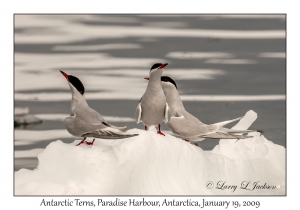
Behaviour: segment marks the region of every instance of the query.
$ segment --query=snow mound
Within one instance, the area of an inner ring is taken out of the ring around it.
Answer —
[[[140,135],[132,138],[116,140],[107,140],[97,139],[94,146],[85,145],[75,146],[80,140],[75,141],[71,144],[66,144],[59,140],[51,143],[38,156],[39,163],[37,169],[33,170],[22,169],[15,173],[15,195],[22,195],[285,195],[285,148],[279,145],[274,144],[259,133],[251,133],[253,138],[238,140],[220,140],[219,144],[211,151],[204,151],[200,148],[170,135],[163,136],[159,135],[154,130],[145,131],[133,128],[129,133],[136,133]],[[247,129],[256,119],[256,113],[249,111],[246,115],[234,128]]]

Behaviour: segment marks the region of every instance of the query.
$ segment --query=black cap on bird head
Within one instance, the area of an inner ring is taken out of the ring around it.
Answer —
[[[171,78],[167,76],[162,76],[161,79],[162,82],[169,82],[175,86],[177,90],[177,86],[174,80]]]
[[[82,96],[85,93],[85,89],[82,83],[77,77],[70,75],[69,75],[62,71],[60,71],[65,77],[68,81],[70,83],[79,91],[77,92],[80,92]]]
[[[157,63],[155,64],[151,67],[150,72],[154,69],[163,69],[164,67],[168,65],[168,63],[163,64],[161,63]]]

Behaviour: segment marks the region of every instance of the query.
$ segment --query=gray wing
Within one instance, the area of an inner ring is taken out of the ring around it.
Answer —
[[[114,139],[127,138],[135,136],[139,135],[137,134],[127,134],[125,133],[117,127],[116,126],[112,126],[109,124],[105,122],[99,125],[94,125],[84,121],[75,115],[74,117],[70,117],[65,119],[67,129],[71,134],[75,136],[88,137],[100,138],[107,139]]]
[[[88,106],[84,106],[80,105],[82,106],[77,106],[76,109],[73,110],[74,115],[79,118],[83,121],[89,123],[93,125],[101,125],[105,120],[99,113]]]
[[[116,139],[132,137],[137,135],[139,134],[129,134],[123,133],[128,130],[128,126],[122,127],[118,127],[105,122],[105,120],[99,113],[87,106],[78,106],[75,111],[73,109],[74,116],[72,124],[73,126],[74,131],[80,136],[85,137],[91,137],[109,139]]]
[[[103,123],[95,125],[96,124],[92,124],[89,122],[87,122],[80,117],[79,117],[75,115],[73,116],[67,117],[65,120],[65,124],[68,131],[70,133],[75,136],[81,136],[86,133],[92,132],[96,130],[103,129],[106,127]]]
[[[128,138],[133,137],[138,135],[140,134],[127,134],[117,128],[111,127],[106,123],[103,124],[106,126],[106,127],[99,129],[96,130],[91,132],[88,132],[82,135],[82,137],[90,137],[106,139],[117,139]]]
[[[187,123],[191,123],[198,126],[206,125],[203,123],[198,119],[188,112],[184,110],[180,110],[182,111],[174,111],[173,115],[171,116],[172,120],[184,120],[186,124]]]
[[[141,118],[142,110],[141,103],[139,103],[136,109],[135,116],[135,120],[137,124],[141,122]]]
[[[173,114],[170,119],[170,122],[168,122],[167,126],[176,134],[185,138],[191,139],[193,138],[197,138],[201,135],[209,133],[209,131],[206,127],[206,125],[202,123],[202,122],[185,110],[178,110],[174,111],[173,109]]]
[[[74,110],[75,115],[81,119],[82,120],[93,125],[100,125],[104,123],[104,121],[107,125],[107,126],[115,128],[125,132],[126,131],[130,128],[127,126],[121,127],[115,126],[111,124],[106,122],[106,121],[98,112],[94,110],[89,107],[82,107],[82,109],[76,108],[75,112]]]
[[[115,126],[107,122],[104,123],[106,124],[110,127],[112,127],[120,130],[124,132],[125,132],[130,128],[127,126],[121,127]]]

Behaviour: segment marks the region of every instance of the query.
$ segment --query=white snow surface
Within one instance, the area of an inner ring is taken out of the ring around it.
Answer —
[[[70,144],[66,144],[59,140],[50,143],[38,156],[38,166],[35,170],[21,169],[15,173],[15,195],[285,195],[285,148],[279,145],[274,144],[259,133],[251,133],[253,138],[238,140],[220,140],[219,144],[211,151],[204,151],[200,148],[168,134],[161,136],[152,128],[147,131],[136,129],[129,130],[128,133],[139,133],[138,137],[116,140],[109,140],[97,139],[93,146],[84,145],[74,146],[81,140],[77,140]],[[256,120],[257,116],[255,112],[249,110],[234,128],[239,129],[246,129]],[[256,181],[261,188],[252,190]],[[272,185],[277,189],[265,189]],[[221,187],[224,182],[223,188],[227,186],[227,189],[216,189]],[[240,189],[241,185],[248,189]]]

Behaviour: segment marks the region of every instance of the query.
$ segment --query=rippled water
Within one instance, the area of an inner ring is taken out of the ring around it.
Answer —
[[[122,16],[110,15],[15,15],[15,107],[29,107],[29,112],[42,119],[44,123],[34,126],[15,128],[15,170],[22,168],[34,168],[37,164],[37,154],[52,141],[60,139],[67,143],[79,138],[70,135],[65,129],[63,118],[69,114],[71,94],[67,83],[59,72],[60,69],[81,79],[86,89],[86,97],[90,106],[101,113],[108,121],[117,125],[143,128],[142,124],[137,125],[133,118],[138,101],[144,92],[147,84],[143,78],[147,76],[152,65],[157,62],[169,62],[163,74],[172,77],[176,82],[186,109],[205,123],[213,123],[242,116],[251,109],[258,113],[258,118],[251,128],[263,130],[266,137],[277,144],[286,146],[286,62],[285,55],[286,45],[285,32],[286,24],[284,15],[184,15],[126,15]],[[198,143],[200,147],[206,150],[212,149],[219,140],[207,140]],[[167,131],[167,127],[163,125],[163,130]]]

